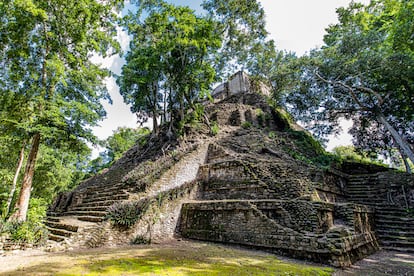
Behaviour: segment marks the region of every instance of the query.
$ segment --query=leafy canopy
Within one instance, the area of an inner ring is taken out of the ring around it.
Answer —
[[[398,0],[372,1],[368,6],[352,2],[349,7],[338,9],[339,23],[330,26],[324,39],[325,44],[321,49],[313,51],[310,55],[301,59],[300,81],[296,83],[296,90],[287,97],[287,105],[296,117],[306,123],[320,136],[332,133],[340,130],[339,119],[344,118],[350,119],[354,122],[351,132],[358,147],[368,149],[385,154],[396,147],[408,156],[413,143],[414,123],[414,55],[411,35],[412,35],[414,14],[407,12],[413,8],[412,1]]]

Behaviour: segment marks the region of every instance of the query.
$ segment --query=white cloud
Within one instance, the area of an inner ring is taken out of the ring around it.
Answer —
[[[325,30],[329,25],[337,22],[337,16],[335,11],[339,7],[348,6],[351,0],[288,0],[260,0],[266,14],[267,29],[270,33],[271,37],[275,40],[277,48],[295,52],[299,55],[303,55],[311,49],[322,45]],[[369,0],[356,1],[368,4]]]
[[[134,128],[138,127],[137,121],[135,115],[130,110],[129,106],[125,104],[121,95],[120,94],[118,85],[117,85],[114,77],[110,77],[105,80],[106,86],[111,97],[113,103],[112,105],[107,102],[102,102],[107,113],[106,118],[100,122],[99,126],[93,128],[94,134],[100,139],[104,139],[111,135],[118,127],[129,127]],[[125,59],[118,55],[114,55],[110,57],[104,58],[95,54],[91,59],[95,64],[100,64],[102,68],[110,69],[115,75],[120,75],[122,67],[125,63]],[[128,51],[129,47],[130,38],[127,33],[120,28],[117,28],[117,38],[121,46],[122,51]],[[94,152],[98,150],[95,149]]]
[[[119,88],[116,83],[114,77],[106,78],[106,86],[110,92],[113,103],[112,105],[107,102],[103,103],[105,109],[107,113],[107,117],[100,123],[98,127],[94,127],[93,130],[94,134],[98,136],[100,139],[104,139],[111,135],[118,127],[129,127],[134,128],[138,126],[137,122],[135,115],[131,113],[130,108],[123,101],[123,99],[119,92]]]
[[[349,129],[352,125],[352,121],[343,119],[340,119],[340,124],[343,130],[339,135],[332,135],[328,136],[329,141],[328,142],[326,146],[326,150],[330,151],[334,148],[338,146],[352,145],[352,137],[348,132]]]

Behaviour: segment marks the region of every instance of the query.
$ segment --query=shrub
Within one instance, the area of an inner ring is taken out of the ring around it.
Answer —
[[[252,124],[250,122],[246,121],[244,122],[243,122],[241,126],[243,127],[241,128],[248,129],[252,127]]]
[[[19,222],[10,222],[2,221],[0,224],[0,234],[4,234],[12,241],[22,243],[28,243],[36,245],[41,245],[46,243],[48,235],[48,231],[42,223],[34,223],[33,221]]]
[[[268,133],[268,137],[271,139],[275,139],[277,135],[276,134],[275,132],[271,131]]]
[[[132,201],[122,202],[116,203],[108,208],[108,214],[106,215],[106,219],[109,219],[113,225],[123,228],[129,228],[135,224],[142,216],[149,207],[149,200],[141,200],[139,201]]]
[[[142,244],[149,244],[151,243],[150,239],[148,239],[141,235],[137,235],[132,241],[131,239],[131,244],[137,245]]]
[[[219,131],[219,127],[217,123],[218,122],[213,121],[211,124],[211,133],[214,137],[215,136],[217,135]]]
[[[11,240],[15,242],[24,243],[28,243],[36,245],[44,244],[47,240],[48,235],[48,231],[43,223],[43,219],[46,214],[47,203],[44,199],[32,198],[30,202],[27,221],[23,222],[1,220],[0,225],[0,234],[4,234]]]

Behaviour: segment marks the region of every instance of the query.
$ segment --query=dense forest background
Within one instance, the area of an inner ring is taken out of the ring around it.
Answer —
[[[339,23],[328,26],[323,46],[301,57],[289,52],[278,50],[265,29],[265,14],[259,2],[248,0],[204,0],[202,6],[206,13],[199,15],[187,7],[176,6],[160,0],[131,0],[135,11],[121,17],[120,12],[125,3],[120,0],[39,1],[25,0],[12,0],[0,2],[0,207],[2,220],[14,223],[7,226],[18,230],[15,238],[38,239],[33,230],[40,225],[47,208],[57,193],[74,188],[83,180],[109,166],[137,141],[148,135],[158,135],[161,128],[167,129],[167,135],[173,137],[180,134],[186,123],[204,120],[202,100],[208,98],[211,86],[238,70],[245,70],[256,80],[265,81],[272,89],[272,105],[286,109],[309,130],[323,141],[324,137],[341,130],[340,120],[346,118],[353,122],[350,132],[355,146],[335,149],[336,155],[349,158],[376,160],[387,157],[390,164],[410,172],[414,157],[414,3],[408,0],[376,0],[367,5],[353,3],[337,10]],[[134,129],[120,128],[104,141],[99,141],[90,130],[106,115],[102,102],[111,100],[103,80],[113,73],[92,62],[92,57],[97,55],[105,57],[120,53],[120,47],[116,37],[118,26],[127,31],[131,38],[129,52],[123,53],[126,63],[117,79],[121,94],[140,122],[153,121],[151,130],[144,128]],[[90,144],[100,144],[106,149],[95,159],[91,160]]]

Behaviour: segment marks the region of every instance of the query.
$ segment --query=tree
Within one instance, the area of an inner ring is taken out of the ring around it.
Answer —
[[[102,81],[109,74],[88,60],[93,52],[106,56],[110,48],[115,50],[119,48],[113,39],[116,30],[114,23],[116,16],[114,8],[120,7],[122,1],[116,0],[97,1],[93,0],[69,1],[58,0],[54,1],[40,0],[35,2],[30,0],[1,1],[0,8],[1,21],[0,44],[2,53],[0,74],[1,90],[14,99],[19,99],[22,104],[22,117],[7,119],[12,122],[10,128],[24,132],[30,142],[30,149],[15,212],[11,219],[25,221],[39,148],[42,143],[54,143],[57,147],[67,144],[79,149],[88,140],[93,142],[94,138],[88,126],[95,124],[105,113],[100,101],[109,97]]]
[[[322,136],[340,130],[339,118],[352,119],[354,123],[351,132],[358,147],[386,153],[395,148],[399,149],[404,158],[414,161],[413,145],[414,117],[414,54],[411,42],[399,38],[408,37],[412,30],[413,13],[407,13],[413,6],[412,1],[396,0],[373,1],[367,6],[352,2],[349,7],[338,9],[339,23],[330,26],[324,39],[325,45],[319,50],[312,51],[309,57],[303,57],[300,84],[295,92],[286,97],[288,105],[297,118],[310,125],[316,133]]]
[[[144,137],[149,134],[149,128],[140,128],[136,129],[124,127],[119,127],[114,131],[112,135],[107,138],[104,142],[105,146],[106,144],[107,151],[106,155],[108,156],[111,162],[118,160],[124,153],[138,142]]]
[[[218,73],[234,73],[235,69],[243,69],[247,67],[248,62],[261,56],[261,46],[265,43],[268,33],[265,28],[265,13],[260,3],[255,0],[231,0],[227,1],[219,0],[204,0],[202,4],[203,8],[209,12],[209,16],[217,23],[216,30],[222,38],[223,43],[215,61],[216,69]]]
[[[151,132],[147,127],[134,129],[125,127],[118,127],[113,133],[113,134],[101,142],[101,145],[106,148],[104,151],[100,152],[98,157],[90,161],[87,167],[88,176],[96,174],[112,165],[115,161],[122,157],[123,154],[132,147],[137,144],[141,146],[147,142],[146,138]]]
[[[153,121],[153,132],[157,135],[158,125],[158,117],[170,119],[171,124],[183,120],[185,112],[190,108],[195,108],[195,103],[208,88],[214,79],[215,73],[209,59],[220,44],[219,38],[214,31],[215,26],[211,20],[195,15],[193,11],[186,7],[176,7],[160,1],[159,5],[148,10],[149,13],[141,23],[141,13],[126,18],[128,32],[133,36],[130,46],[131,50],[126,56],[127,63],[122,67],[122,74],[117,81],[120,86],[120,91],[127,103],[131,104],[131,111],[151,116]]]

